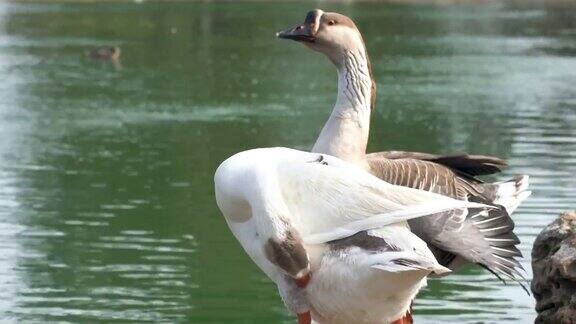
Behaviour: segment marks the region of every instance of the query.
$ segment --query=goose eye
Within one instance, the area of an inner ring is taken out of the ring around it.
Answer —
[[[337,23],[333,20],[331,20],[327,23],[330,25],[334,25]]]

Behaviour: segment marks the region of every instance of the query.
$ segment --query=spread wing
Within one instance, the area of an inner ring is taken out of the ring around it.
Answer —
[[[517,247],[519,239],[513,232],[514,224],[506,209],[493,203],[493,199],[499,188],[497,184],[485,184],[467,175],[463,175],[444,165],[432,162],[430,157],[426,156],[422,159],[403,158],[393,159],[386,158],[381,154],[371,154],[366,158],[372,173],[381,179],[396,185],[409,187],[437,193],[461,200],[473,201],[494,206],[493,210],[487,211],[468,209],[462,209],[450,211],[424,218],[415,219],[410,222],[411,229],[425,241],[430,244],[438,259],[443,265],[448,266],[456,256],[462,257],[468,261],[479,264],[491,271],[498,276],[504,276],[515,280],[515,276],[523,277],[516,268],[521,268],[520,263],[514,258],[522,256]]]
[[[475,208],[485,209],[490,207],[485,205],[457,199],[421,190],[389,184],[357,167],[327,155],[321,155],[317,161],[278,163],[276,171],[284,202],[289,210],[292,224],[308,244],[321,243],[349,236],[361,231],[373,229],[422,216],[435,214],[456,209]]]

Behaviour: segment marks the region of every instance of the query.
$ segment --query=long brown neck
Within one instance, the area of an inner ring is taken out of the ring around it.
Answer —
[[[364,48],[356,50],[346,51],[338,61],[338,96],[331,115],[322,130],[312,150],[314,152],[330,154],[349,161],[358,161],[364,158],[368,141],[371,110],[374,102],[375,92],[375,84],[371,78],[370,64]]]

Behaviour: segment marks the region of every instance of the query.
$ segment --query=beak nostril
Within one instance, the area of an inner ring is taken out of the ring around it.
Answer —
[[[302,29],[304,27],[300,26],[298,26],[294,29],[297,31]]]

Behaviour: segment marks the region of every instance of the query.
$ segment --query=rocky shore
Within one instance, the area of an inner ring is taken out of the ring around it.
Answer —
[[[532,252],[532,259],[533,277],[531,288],[537,303],[535,308],[538,313],[535,323],[547,323],[570,324],[576,323],[576,212],[568,212],[563,214],[542,230],[535,241]]]

